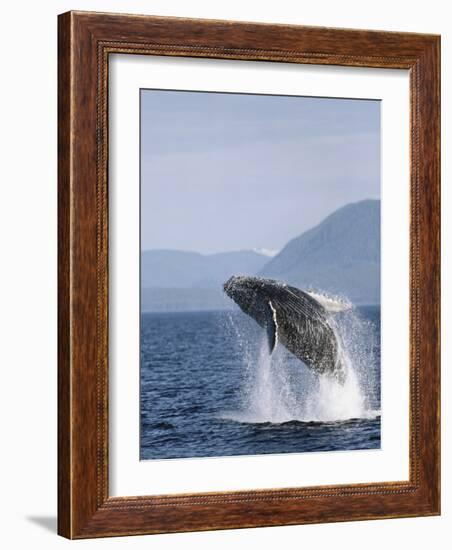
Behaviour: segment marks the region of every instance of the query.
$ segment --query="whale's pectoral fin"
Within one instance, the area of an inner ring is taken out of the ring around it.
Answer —
[[[276,311],[271,301],[269,301],[266,310],[266,326],[267,338],[269,349],[270,355],[274,350],[276,346],[278,337],[277,330],[278,326],[276,316]]]

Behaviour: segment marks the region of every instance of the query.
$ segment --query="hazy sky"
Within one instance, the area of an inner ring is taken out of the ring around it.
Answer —
[[[141,229],[142,249],[162,248],[197,251],[203,253],[259,248],[279,250],[291,239],[313,226],[340,206],[363,199],[380,197],[380,101],[171,91],[142,90],[141,95]]]

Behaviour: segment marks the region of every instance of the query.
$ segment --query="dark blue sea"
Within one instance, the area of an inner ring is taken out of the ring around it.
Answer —
[[[280,345],[270,357],[263,330],[250,318],[239,311],[222,311],[171,313],[143,313],[141,319],[141,400],[140,449],[141,459],[157,459],[313,452],[380,448],[380,307],[366,306],[337,314],[335,321],[347,362],[347,379],[344,385],[328,377],[318,377]]]

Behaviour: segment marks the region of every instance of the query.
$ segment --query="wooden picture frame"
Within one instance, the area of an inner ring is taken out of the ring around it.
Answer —
[[[68,538],[80,538],[387,518],[436,515],[440,513],[440,147],[440,37],[432,35],[140,16],[81,12],[69,12],[59,16],[58,109],[58,233],[58,341],[58,533]],[[408,69],[410,74],[411,135],[410,232],[410,432],[409,481],[280,489],[134,497],[109,497],[108,485],[108,60],[111,53],[121,54],[181,56],[362,67]]]

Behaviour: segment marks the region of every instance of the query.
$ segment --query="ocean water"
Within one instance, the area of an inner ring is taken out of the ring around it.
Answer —
[[[184,313],[143,313],[141,319],[140,434],[140,459],[156,459],[292,453],[380,448],[380,307],[366,306],[337,314],[335,321],[347,362],[347,379],[343,385],[326,376],[318,377],[280,345],[270,357],[264,331],[251,319],[239,311],[188,312]]]

